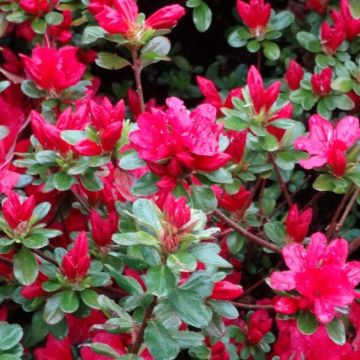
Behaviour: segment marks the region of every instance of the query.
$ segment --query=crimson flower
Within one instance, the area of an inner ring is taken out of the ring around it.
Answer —
[[[329,1],[330,0],[308,0],[306,4],[307,7],[321,14],[325,13],[326,12]]]
[[[201,76],[197,76],[196,79],[199,88],[201,92],[205,98],[205,102],[210,104],[214,106],[217,110],[217,115],[221,117],[221,108],[224,107],[232,109],[234,107],[232,103],[232,98],[234,97],[243,98],[241,88],[235,88],[231,90],[225,100],[223,101],[219,92],[214,82],[206,78]]]
[[[258,310],[250,315],[247,326],[247,331],[246,338],[248,343],[253,344],[258,344],[267,333],[271,330],[272,324],[272,319],[266,310]]]
[[[251,204],[247,202],[251,197],[251,192],[247,190],[242,186],[237,193],[233,194],[229,194],[225,192],[219,197],[219,206],[231,212],[238,212],[241,214],[243,214]]]
[[[246,130],[240,131],[230,130],[226,132],[226,136],[227,136],[229,140],[229,144],[225,151],[226,153],[230,155],[233,162],[238,164],[239,163],[240,163],[243,157],[245,151],[247,135],[247,131]]]
[[[346,37],[350,41],[360,34],[360,19],[355,19],[351,13],[349,0],[341,0],[340,3],[340,13],[344,20],[343,22],[345,31]]]
[[[11,192],[8,196],[8,198],[3,202],[2,206],[3,216],[6,222],[7,222],[11,229],[15,230],[20,226],[28,225],[27,224],[31,217],[36,204],[34,196],[30,196],[30,197],[22,201],[21,202],[20,197],[16,192]]]
[[[165,111],[154,109],[149,112],[145,112],[138,117],[138,128],[129,135],[130,141],[141,159],[145,160],[148,166],[152,172],[162,177],[158,184],[162,188],[171,189],[176,186],[179,177],[192,171],[213,171],[217,170],[226,164],[231,157],[227,154],[223,153],[220,149],[219,141],[223,126],[216,123],[216,109],[208,104],[201,105],[191,112],[187,110],[180,99],[172,97],[166,100],[167,107]]]
[[[85,277],[90,266],[90,257],[88,251],[88,240],[86,234],[83,230],[77,237],[74,243],[74,247],[65,255],[62,261],[61,267],[61,271],[66,278],[71,282],[76,282],[80,281]]]
[[[230,360],[230,355],[225,346],[223,342],[219,341],[212,345],[211,347],[211,351],[210,360]]]
[[[40,272],[35,282],[30,285],[23,286],[21,290],[21,295],[27,299],[29,300],[46,295],[47,293],[42,287],[43,283],[47,281],[48,277],[44,274]]]
[[[36,46],[33,50],[31,57],[21,55],[25,64],[25,70],[30,79],[34,81],[38,87],[47,91],[57,94],[72,86],[77,84],[81,79],[87,67],[79,61],[76,54],[78,50],[76,47],[68,46],[63,47],[58,50],[45,47]]]
[[[60,340],[56,338],[51,334],[47,336],[45,347],[36,348],[34,353],[36,360],[73,360],[73,358],[70,343],[68,337],[63,338],[65,339]]]
[[[323,166],[325,164],[329,164],[334,174],[339,177],[344,175],[346,168],[346,150],[353,146],[360,137],[359,120],[352,116],[347,116],[340,120],[335,127],[328,121],[319,115],[313,115],[309,120],[309,128],[310,134],[307,136],[302,136],[297,139],[294,145],[296,149],[308,152],[311,155],[309,159],[299,161],[300,165],[306,169]]]
[[[276,101],[280,93],[281,81],[276,81],[266,89],[264,86],[263,81],[261,75],[255,66],[251,66],[248,72],[247,77],[247,83],[255,114],[259,114],[263,111],[265,112],[269,111],[272,106]]]
[[[186,198],[183,196],[177,199],[170,193],[169,193],[166,198],[163,206],[163,210],[165,218],[165,220],[174,226],[178,229],[180,229],[191,220],[191,212],[189,207],[188,207]]]
[[[340,45],[342,44],[345,39],[344,25],[342,17],[337,16],[337,13],[334,11],[332,15],[334,25],[335,26],[331,27],[328,21],[323,22],[320,30],[320,34],[321,42],[323,50],[326,54],[331,55],[335,54]]]
[[[320,322],[325,324],[330,322],[336,314],[336,309],[350,305],[355,297],[355,292],[354,288],[360,281],[360,262],[354,261],[346,263],[346,259],[348,254],[348,243],[343,239],[337,239],[328,244],[325,236],[321,233],[316,233],[311,236],[310,245],[305,249],[302,245],[295,243],[290,244],[283,248],[283,256],[286,264],[290,270],[279,272],[277,271],[272,274],[270,279],[272,288],[279,291],[287,291],[296,290],[308,303],[317,318]]]
[[[249,0],[249,3],[239,0],[237,0],[237,10],[240,17],[244,23],[249,29],[253,36],[257,37],[265,35],[266,31],[266,27],[270,19],[271,13],[271,8],[270,4],[264,2],[264,0]]]
[[[63,17],[63,21],[60,24],[56,25],[52,25],[48,27],[48,34],[62,43],[66,43],[70,41],[72,37],[71,27],[72,19],[72,13],[70,10],[66,10],[62,12]]]
[[[58,1],[59,0],[52,0],[54,1],[46,0],[20,0],[19,4],[22,9],[29,14],[39,17],[43,15],[45,13],[50,11],[57,5]]]
[[[121,34],[129,38],[135,37],[142,29],[137,22],[139,11],[135,0],[113,0],[113,7],[104,4],[102,11],[98,12],[95,16],[101,27],[111,34]],[[145,22],[145,28],[159,29],[170,28],[174,27],[178,21],[185,13],[185,9],[179,5],[169,5],[160,9],[150,16]],[[97,0],[92,6],[92,11],[96,13],[98,6],[94,6],[99,2]]]
[[[287,84],[290,90],[294,91],[300,88],[300,84],[302,79],[303,79],[304,74],[304,70],[295,60],[291,60],[288,66],[286,71],[285,78]]]
[[[300,212],[296,204],[293,204],[289,211],[285,221],[287,236],[289,241],[292,242],[301,243],[307,235],[309,227],[311,223],[312,219],[312,209],[310,208],[302,212]]]
[[[118,219],[116,211],[111,212],[106,219],[102,218],[94,208],[90,214],[90,218],[91,230],[92,238],[96,245],[100,247],[104,247],[110,245],[112,241],[112,235],[116,232],[117,228]]]
[[[318,74],[313,74],[311,78],[311,83],[313,92],[319,97],[323,97],[331,93],[332,89],[331,88],[331,83],[333,72],[333,70],[329,67],[322,69],[322,71]]]
[[[214,285],[213,291],[211,295],[210,296],[211,299],[220,300],[233,300],[239,297],[243,294],[243,288],[239,285],[234,284],[231,282],[224,280],[217,282]]]

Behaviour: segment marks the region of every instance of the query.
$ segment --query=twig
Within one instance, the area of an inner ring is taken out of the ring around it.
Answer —
[[[137,354],[143,342],[144,338],[144,333],[148,322],[152,316],[153,314],[154,309],[157,303],[157,299],[155,296],[152,301],[146,310],[141,324],[135,341],[130,350],[130,353],[135,354]]]
[[[39,250],[35,249],[32,249],[33,254],[34,253],[43,259],[50,263],[51,263],[56,266],[59,266],[58,262],[52,258],[46,255]]]
[[[274,157],[272,153],[268,153],[269,159],[272,164],[277,178],[279,182],[280,187],[284,195],[286,201],[289,207],[293,206],[292,205],[292,202],[291,197],[288,191],[286,184],[283,179],[279,169],[275,161]]]
[[[4,257],[0,256],[0,262],[1,262],[6,265],[11,266],[13,266],[13,264],[12,260],[8,259]]]
[[[337,236],[338,233],[341,229],[345,221],[353,206],[356,201],[356,199],[358,196],[360,192],[360,188],[357,188],[354,192],[342,215],[340,219],[340,220],[336,226],[334,233],[334,236]]]
[[[350,243],[349,248],[349,252],[350,254],[356,251],[360,246],[360,237],[359,237],[355,239]]]
[[[259,245],[275,252],[281,254],[281,249],[269,242],[251,233],[236,223],[221,212],[220,210],[216,209],[213,213],[222,220],[228,225],[241,235],[245,237],[249,240]]]
[[[353,186],[350,186],[346,194],[344,195],[333,216],[326,234],[328,239],[332,238],[333,234],[336,229],[337,224],[337,220],[339,217],[343,208],[344,208],[347,201],[350,196],[352,191],[353,191]]]
[[[78,201],[89,214],[91,211],[91,209],[87,203],[83,200],[81,196],[74,191],[72,191],[72,193]]]
[[[245,309],[250,310],[254,309],[255,310],[274,310],[274,306],[272,305],[266,305],[254,304],[250,304],[235,302],[230,302],[236,307]]]
[[[135,79],[137,91],[139,101],[141,112],[145,112],[145,105],[143,91],[141,79],[141,66],[140,61],[138,55],[138,50],[137,48],[133,48],[132,50],[131,48],[131,54],[133,63],[132,67],[134,72]]]

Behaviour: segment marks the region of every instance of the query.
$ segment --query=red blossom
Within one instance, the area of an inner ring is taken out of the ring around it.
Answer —
[[[170,5],[164,7],[160,9],[154,13],[145,21],[145,25],[153,29],[169,29],[177,25],[179,19],[185,15],[185,10],[182,6],[178,5]]]
[[[230,360],[230,355],[225,346],[223,342],[219,341],[212,345],[211,347],[211,351],[210,360]]]
[[[36,360],[73,360],[73,358],[70,344],[68,336],[61,340],[57,339],[52,335],[48,335],[47,338],[46,343],[44,347],[38,347],[34,352]]]
[[[39,17],[43,15],[45,13],[50,11],[57,5],[58,1],[56,0],[51,0],[53,1],[47,0],[20,0],[19,4],[22,9],[29,14]]]
[[[101,217],[97,211],[93,209],[90,214],[90,218],[91,230],[92,238],[96,245],[100,247],[104,247],[110,245],[112,241],[112,235],[116,232],[117,228],[118,217],[116,212],[111,212],[105,219]]]
[[[299,211],[298,207],[295,203],[290,209],[286,218],[286,230],[289,243],[293,241],[293,242],[300,243],[304,240],[308,232],[312,219],[312,209],[310,208],[302,212]]]
[[[350,4],[349,0],[340,0],[340,13],[343,18],[343,21],[346,37],[350,41],[360,34],[360,19],[358,19],[354,18],[351,12],[350,8]]]
[[[325,13],[327,9],[329,1],[330,0],[308,0],[306,4],[307,7],[321,14]]]
[[[337,14],[334,10],[332,16],[334,24],[334,28],[330,26],[329,22],[325,21],[322,25],[320,31],[320,35],[323,51],[327,54],[331,55],[335,54],[337,50],[343,42],[345,40],[344,23],[341,17],[337,16]]]
[[[225,280],[221,280],[223,281],[216,282],[214,285],[213,291],[210,297],[211,299],[220,300],[233,300],[238,298],[243,294],[243,290],[241,286],[237,285]]]
[[[285,79],[290,90],[294,91],[300,88],[300,83],[304,76],[304,70],[295,60],[291,60],[287,68],[285,75]]]
[[[331,93],[332,89],[331,88],[331,82],[333,74],[333,70],[329,67],[328,67],[324,69],[318,74],[313,74],[311,78],[311,83],[313,92],[319,97],[323,97]]]

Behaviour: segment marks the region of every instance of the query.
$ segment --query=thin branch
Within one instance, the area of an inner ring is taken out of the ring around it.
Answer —
[[[33,254],[34,253],[43,259],[50,263],[51,263],[56,266],[59,266],[58,262],[52,258],[46,255],[39,250],[37,249],[32,249]]]
[[[353,186],[350,186],[347,192],[343,197],[336,210],[334,215],[333,216],[327,231],[327,233],[326,235],[328,239],[331,239],[336,229],[337,223],[337,221],[342,211],[345,206],[348,199],[350,197],[353,190]]]
[[[91,212],[91,208],[90,207],[84,200],[81,196],[74,191],[72,191],[72,193],[78,201],[83,207],[86,211],[86,212],[90,213]]]
[[[250,310],[274,310],[274,306],[273,305],[269,305],[251,304],[235,302],[231,302],[233,305],[239,308]]]
[[[4,264],[9,266],[13,266],[13,264],[12,260],[9,259],[4,257],[0,256],[0,262]]]
[[[245,237],[249,240],[261,246],[280,254],[282,253],[280,248],[279,248],[273,244],[251,233],[236,223],[231,219],[222,213],[220,210],[216,209],[213,213],[233,229],[241,235]]]
[[[360,248],[360,237],[356,238],[350,243],[349,248],[349,252],[350,254],[354,252],[359,248]]]
[[[269,153],[269,159],[273,166],[277,179],[278,179],[281,190],[284,195],[286,201],[289,207],[293,206],[292,205],[292,202],[291,197],[288,191],[287,186],[283,179],[279,169],[275,161],[275,159],[272,153]]]
[[[130,350],[130,353],[134,354],[138,354],[139,351],[142,344],[144,340],[144,333],[148,322],[152,316],[153,314],[154,309],[157,303],[157,297],[154,297],[152,301],[146,310],[136,338],[135,341]]]
[[[141,64],[138,55],[138,50],[137,48],[133,48],[132,50],[131,48],[131,53],[133,64],[132,66],[134,73],[136,85],[137,93],[139,101],[141,112],[145,112],[145,105],[143,91],[141,79]]]

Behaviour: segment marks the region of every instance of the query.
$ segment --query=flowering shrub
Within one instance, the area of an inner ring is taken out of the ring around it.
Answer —
[[[267,1],[263,0],[201,0],[148,2],[140,0],[0,0],[0,340],[0,359],[69,360],[169,360],[173,359],[226,360],[246,359],[263,360],[354,360],[360,358],[360,239],[359,216],[360,192],[360,9],[358,0]]]

